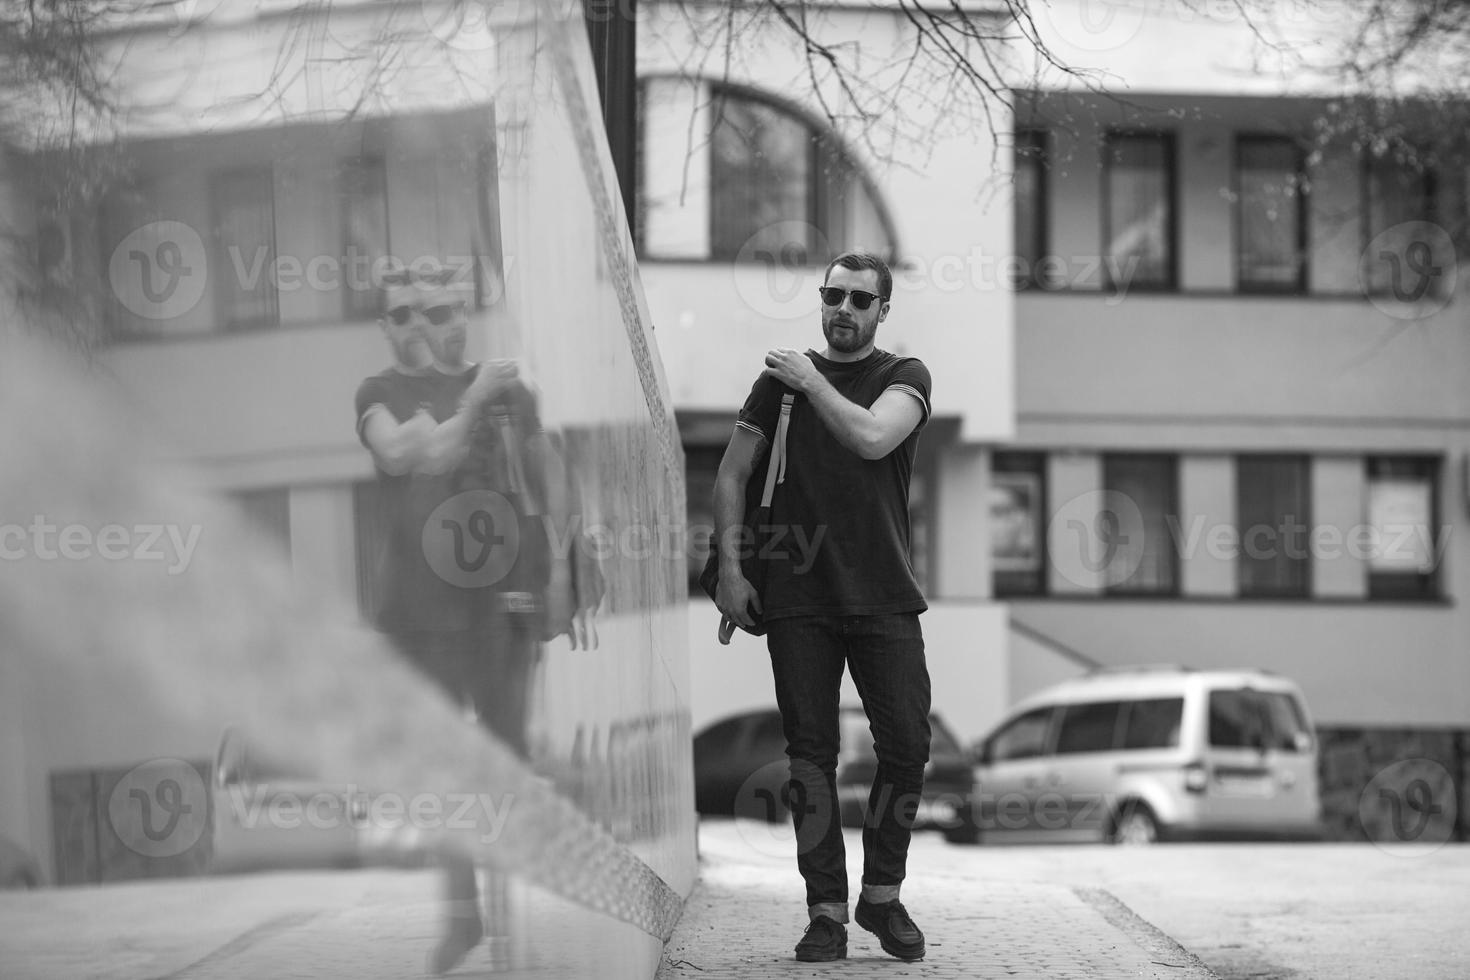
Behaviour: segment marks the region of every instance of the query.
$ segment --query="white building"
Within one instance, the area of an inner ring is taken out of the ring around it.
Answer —
[[[915,172],[872,157],[859,131],[830,130],[804,79],[805,61],[775,26],[741,41],[754,54],[703,79],[676,78],[669,23],[645,17],[641,263],[686,443],[694,515],[764,349],[817,342],[817,302],[807,283],[831,253],[859,243],[890,249],[902,281],[878,345],[923,357],[934,372],[934,420],[923,439],[915,518],[932,610],[924,618],[937,709],[967,738],[983,733],[1004,705],[1046,683],[1096,666],[1164,662],[1196,667],[1263,666],[1299,680],[1324,734],[1324,785],[1331,817],[1344,835],[1372,769],[1402,755],[1423,758],[1461,780],[1470,710],[1470,615],[1457,600],[1470,552],[1466,539],[1470,348],[1449,229],[1465,224],[1464,159],[1423,172],[1339,140],[1313,145],[1314,124],[1336,92],[1321,75],[1277,70],[1288,58],[1254,41],[1259,27],[1326,49],[1326,14],[1277,4],[1250,23],[1234,5],[1096,4],[1035,5],[1036,27],[1061,62],[1096,70],[1083,78],[1028,64],[1029,49],[1015,49],[1012,118],[1002,114],[998,133],[940,134]],[[759,643],[716,649],[713,608],[691,603],[695,724],[772,698]],[[823,42],[881,63],[910,29],[898,11],[837,4],[817,14]],[[816,229],[808,265],[761,262],[767,225],[783,218]]]

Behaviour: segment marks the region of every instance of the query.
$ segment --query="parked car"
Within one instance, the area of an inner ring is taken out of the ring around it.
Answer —
[[[775,822],[789,819],[786,743],[778,710],[773,708],[742,713],[714,723],[696,735],[693,746],[696,808],[700,814],[751,817]],[[938,714],[930,714],[931,752],[915,822],[915,829],[937,829],[953,842],[975,842],[977,835],[969,803],[974,786],[974,772],[970,759]],[[837,768],[837,796],[843,825],[861,827],[877,763],[867,719],[861,707],[851,706],[840,711],[841,745]]]
[[[286,764],[264,758],[234,728],[224,732],[216,754],[212,790],[212,874],[282,869],[353,868],[368,866],[420,866],[428,860],[419,835],[401,821],[378,828],[371,818],[374,797],[358,787],[315,779]]]
[[[977,819],[986,842],[1099,840],[1128,844],[1187,838],[1314,838],[1321,835],[1316,740],[1302,693],[1293,681],[1265,671],[1197,671],[1171,666],[1108,669],[1053,686],[1021,701],[978,747]]]

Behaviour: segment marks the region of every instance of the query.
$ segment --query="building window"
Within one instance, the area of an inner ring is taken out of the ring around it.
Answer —
[[[1174,136],[1166,133],[1109,133],[1105,140],[1104,273],[1109,288],[1172,290],[1176,287],[1176,173]]]
[[[175,258],[176,243],[159,232],[161,228],[157,189],[152,182],[123,184],[107,193],[99,209],[99,268],[106,305],[105,314],[110,335],[115,339],[137,338],[162,332],[173,323],[162,317],[148,317],[132,311],[172,310],[167,305],[181,286],[188,287],[181,274],[172,280],[167,273],[159,275],[160,265],[172,270],[183,268],[193,275],[183,254]]]
[[[1047,200],[1047,169],[1049,165],[1049,136],[1044,130],[1023,130],[1016,134],[1014,143],[1015,247],[1017,265],[1013,286],[1018,289],[1034,287],[1047,288],[1053,287],[1045,261],[1049,246]]]
[[[235,171],[217,175],[211,183],[213,264],[216,309],[220,328],[228,330],[277,325],[279,321],[278,297],[275,279],[275,236],[273,174],[268,169]]]
[[[1296,142],[1286,137],[1241,135],[1236,139],[1236,204],[1237,226],[1236,258],[1237,288],[1246,292],[1304,292],[1306,288],[1307,222],[1305,166],[1303,152]]]
[[[718,97],[711,139],[711,252],[715,259],[733,260],[746,253],[783,255],[782,248],[799,248],[799,262],[805,263],[813,248],[813,177],[816,167],[816,141],[804,122],[768,104],[728,95]],[[801,223],[802,228],[785,227],[787,222]]]
[[[714,527],[713,499],[717,473],[726,447],[712,444],[693,445],[685,443],[684,451],[686,467],[687,567],[687,576],[690,595],[704,595],[698,580],[708,559]],[[764,464],[758,466],[753,479],[763,479]]]
[[[1303,597],[1308,594],[1310,561],[1309,467],[1306,457],[1243,456],[1236,459],[1237,524],[1240,537],[1237,565],[1238,592],[1243,597]]]
[[[1438,579],[1441,538],[1449,529],[1440,527],[1437,489],[1439,464],[1437,459],[1417,457],[1371,457],[1366,460],[1368,522],[1374,536],[1369,561],[1369,598],[1431,598],[1438,595]]]
[[[989,497],[992,579],[993,593],[998,597],[1044,594],[1046,581],[1045,552],[1045,456],[1039,453],[997,452],[992,459]]]
[[[639,246],[647,259],[680,259],[759,263],[790,270],[821,266],[842,250],[862,247],[892,261],[895,252],[892,226],[872,183],[833,131],[777,98],[744,88],[672,78],[652,78],[641,83],[638,227]]]
[[[385,162],[380,158],[360,158],[343,162],[339,177],[339,198],[341,207],[344,272],[342,276],[342,295],[343,317],[349,320],[370,320],[379,316],[376,274],[390,253],[386,175]]]
[[[1401,300],[1419,300],[1429,289],[1441,287],[1447,277],[1436,274],[1453,256],[1438,255],[1423,223],[1435,221],[1436,173],[1424,163],[1420,152],[1406,151],[1402,153],[1365,154],[1362,172],[1362,199],[1364,256],[1361,271],[1363,288],[1371,295],[1392,295]]]
[[[1177,595],[1178,565],[1174,534],[1179,525],[1177,505],[1177,459],[1171,455],[1111,454],[1103,457],[1105,504],[1098,516],[1105,548],[1104,583],[1107,593],[1117,595]]]

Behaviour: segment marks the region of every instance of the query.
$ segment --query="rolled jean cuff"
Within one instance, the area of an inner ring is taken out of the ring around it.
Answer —
[[[825,915],[839,923],[846,924],[849,920],[848,904],[844,902],[835,903],[820,903],[809,906],[809,919],[814,921],[817,917]]]
[[[900,885],[877,885],[864,883],[861,887],[861,898],[866,902],[872,904],[880,904],[898,900],[900,891]]]

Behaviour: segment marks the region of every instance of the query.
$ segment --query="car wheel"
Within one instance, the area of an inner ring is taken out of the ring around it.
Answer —
[[[1109,838],[1111,843],[1122,845],[1144,845],[1156,843],[1160,837],[1157,821],[1147,805],[1138,801],[1128,801],[1121,806],[1114,817]]]

